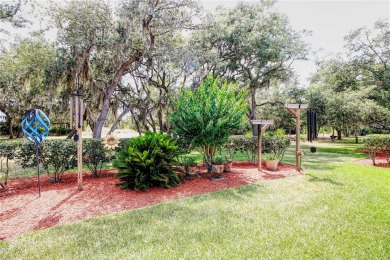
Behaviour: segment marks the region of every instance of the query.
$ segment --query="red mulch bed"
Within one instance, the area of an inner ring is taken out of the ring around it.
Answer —
[[[375,160],[376,164],[374,166],[371,158],[368,158],[360,160],[355,161],[355,163],[365,165],[369,165],[382,168],[390,168],[390,164],[387,162],[386,158],[386,154],[390,152],[388,151],[378,151],[376,155]],[[367,150],[359,150],[359,152],[368,154],[370,152]]]
[[[115,170],[103,171],[100,178],[92,178],[89,172],[83,173],[83,191],[77,192],[77,174],[73,173],[64,174],[62,183],[52,184],[46,176],[42,176],[41,197],[38,197],[37,178],[16,179],[8,182],[8,189],[0,191],[0,220],[1,226],[0,241],[32,230],[36,230],[57,225],[65,224],[96,216],[127,210],[139,208],[162,202],[248,184],[263,181],[299,175],[294,166],[286,164],[278,166],[277,172],[264,171],[259,172],[256,165],[249,164],[245,162],[234,162],[232,172],[220,174],[223,179],[217,180],[210,180],[210,175],[205,173],[204,167],[200,167],[200,176],[189,178],[179,186],[168,189],[160,188],[151,188],[148,192],[124,190],[115,185],[120,181],[114,177]]]

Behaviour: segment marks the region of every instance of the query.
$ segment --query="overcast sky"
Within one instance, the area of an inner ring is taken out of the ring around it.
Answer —
[[[345,42],[343,38],[351,31],[364,26],[368,27],[372,27],[375,21],[382,19],[390,19],[390,0],[377,1],[373,0],[360,1],[352,0],[339,1],[331,0],[279,0],[276,6],[279,10],[287,15],[291,24],[294,29],[299,30],[306,29],[312,31],[312,36],[305,39],[311,46],[313,53],[310,57],[310,61],[295,62],[294,67],[299,77],[301,86],[307,86],[308,84],[306,80],[311,73],[315,71],[314,61],[316,57],[334,56],[338,53],[342,53]],[[202,0],[204,7],[210,11],[221,5],[228,8],[233,7],[237,4],[238,0]]]

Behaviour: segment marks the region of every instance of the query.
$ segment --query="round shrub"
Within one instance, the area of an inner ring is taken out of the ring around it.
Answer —
[[[163,187],[168,188],[179,185],[179,176],[172,170],[172,166],[178,163],[177,158],[182,152],[174,139],[173,139],[168,135],[150,132],[146,132],[144,136],[130,139],[127,145],[118,152],[118,156],[113,165],[119,169],[119,171],[116,176],[123,181],[119,184],[122,188],[147,190],[151,187]]]

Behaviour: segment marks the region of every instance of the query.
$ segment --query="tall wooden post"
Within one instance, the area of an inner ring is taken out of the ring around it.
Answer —
[[[302,155],[300,149],[300,109],[304,109],[308,108],[308,104],[285,104],[285,108],[296,118],[296,155],[295,153],[296,161],[296,167],[297,171],[300,171],[301,169],[301,157]]]
[[[297,109],[296,110],[296,168],[299,172],[301,168],[301,160],[300,143],[300,108],[299,108]]]
[[[273,124],[273,121],[271,120],[253,120],[251,121],[253,125],[258,125],[258,170],[261,171],[262,169],[261,155],[262,147],[262,132],[265,132],[268,127]]]
[[[262,169],[262,157],[261,159],[262,151],[262,128],[260,124],[258,127],[258,170],[261,171]]]

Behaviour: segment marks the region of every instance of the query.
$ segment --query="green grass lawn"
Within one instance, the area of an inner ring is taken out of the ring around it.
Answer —
[[[85,220],[74,224],[56,227],[29,233],[0,243],[0,255],[2,259],[390,259],[390,168],[386,169],[354,164],[352,161],[366,156],[355,152],[362,147],[349,142],[337,143],[314,143],[319,152],[312,154],[307,151],[312,144],[306,143],[302,146],[306,153],[302,161],[306,175],[260,183],[159,204],[141,209]],[[285,162],[294,162],[292,146],[286,153]]]

